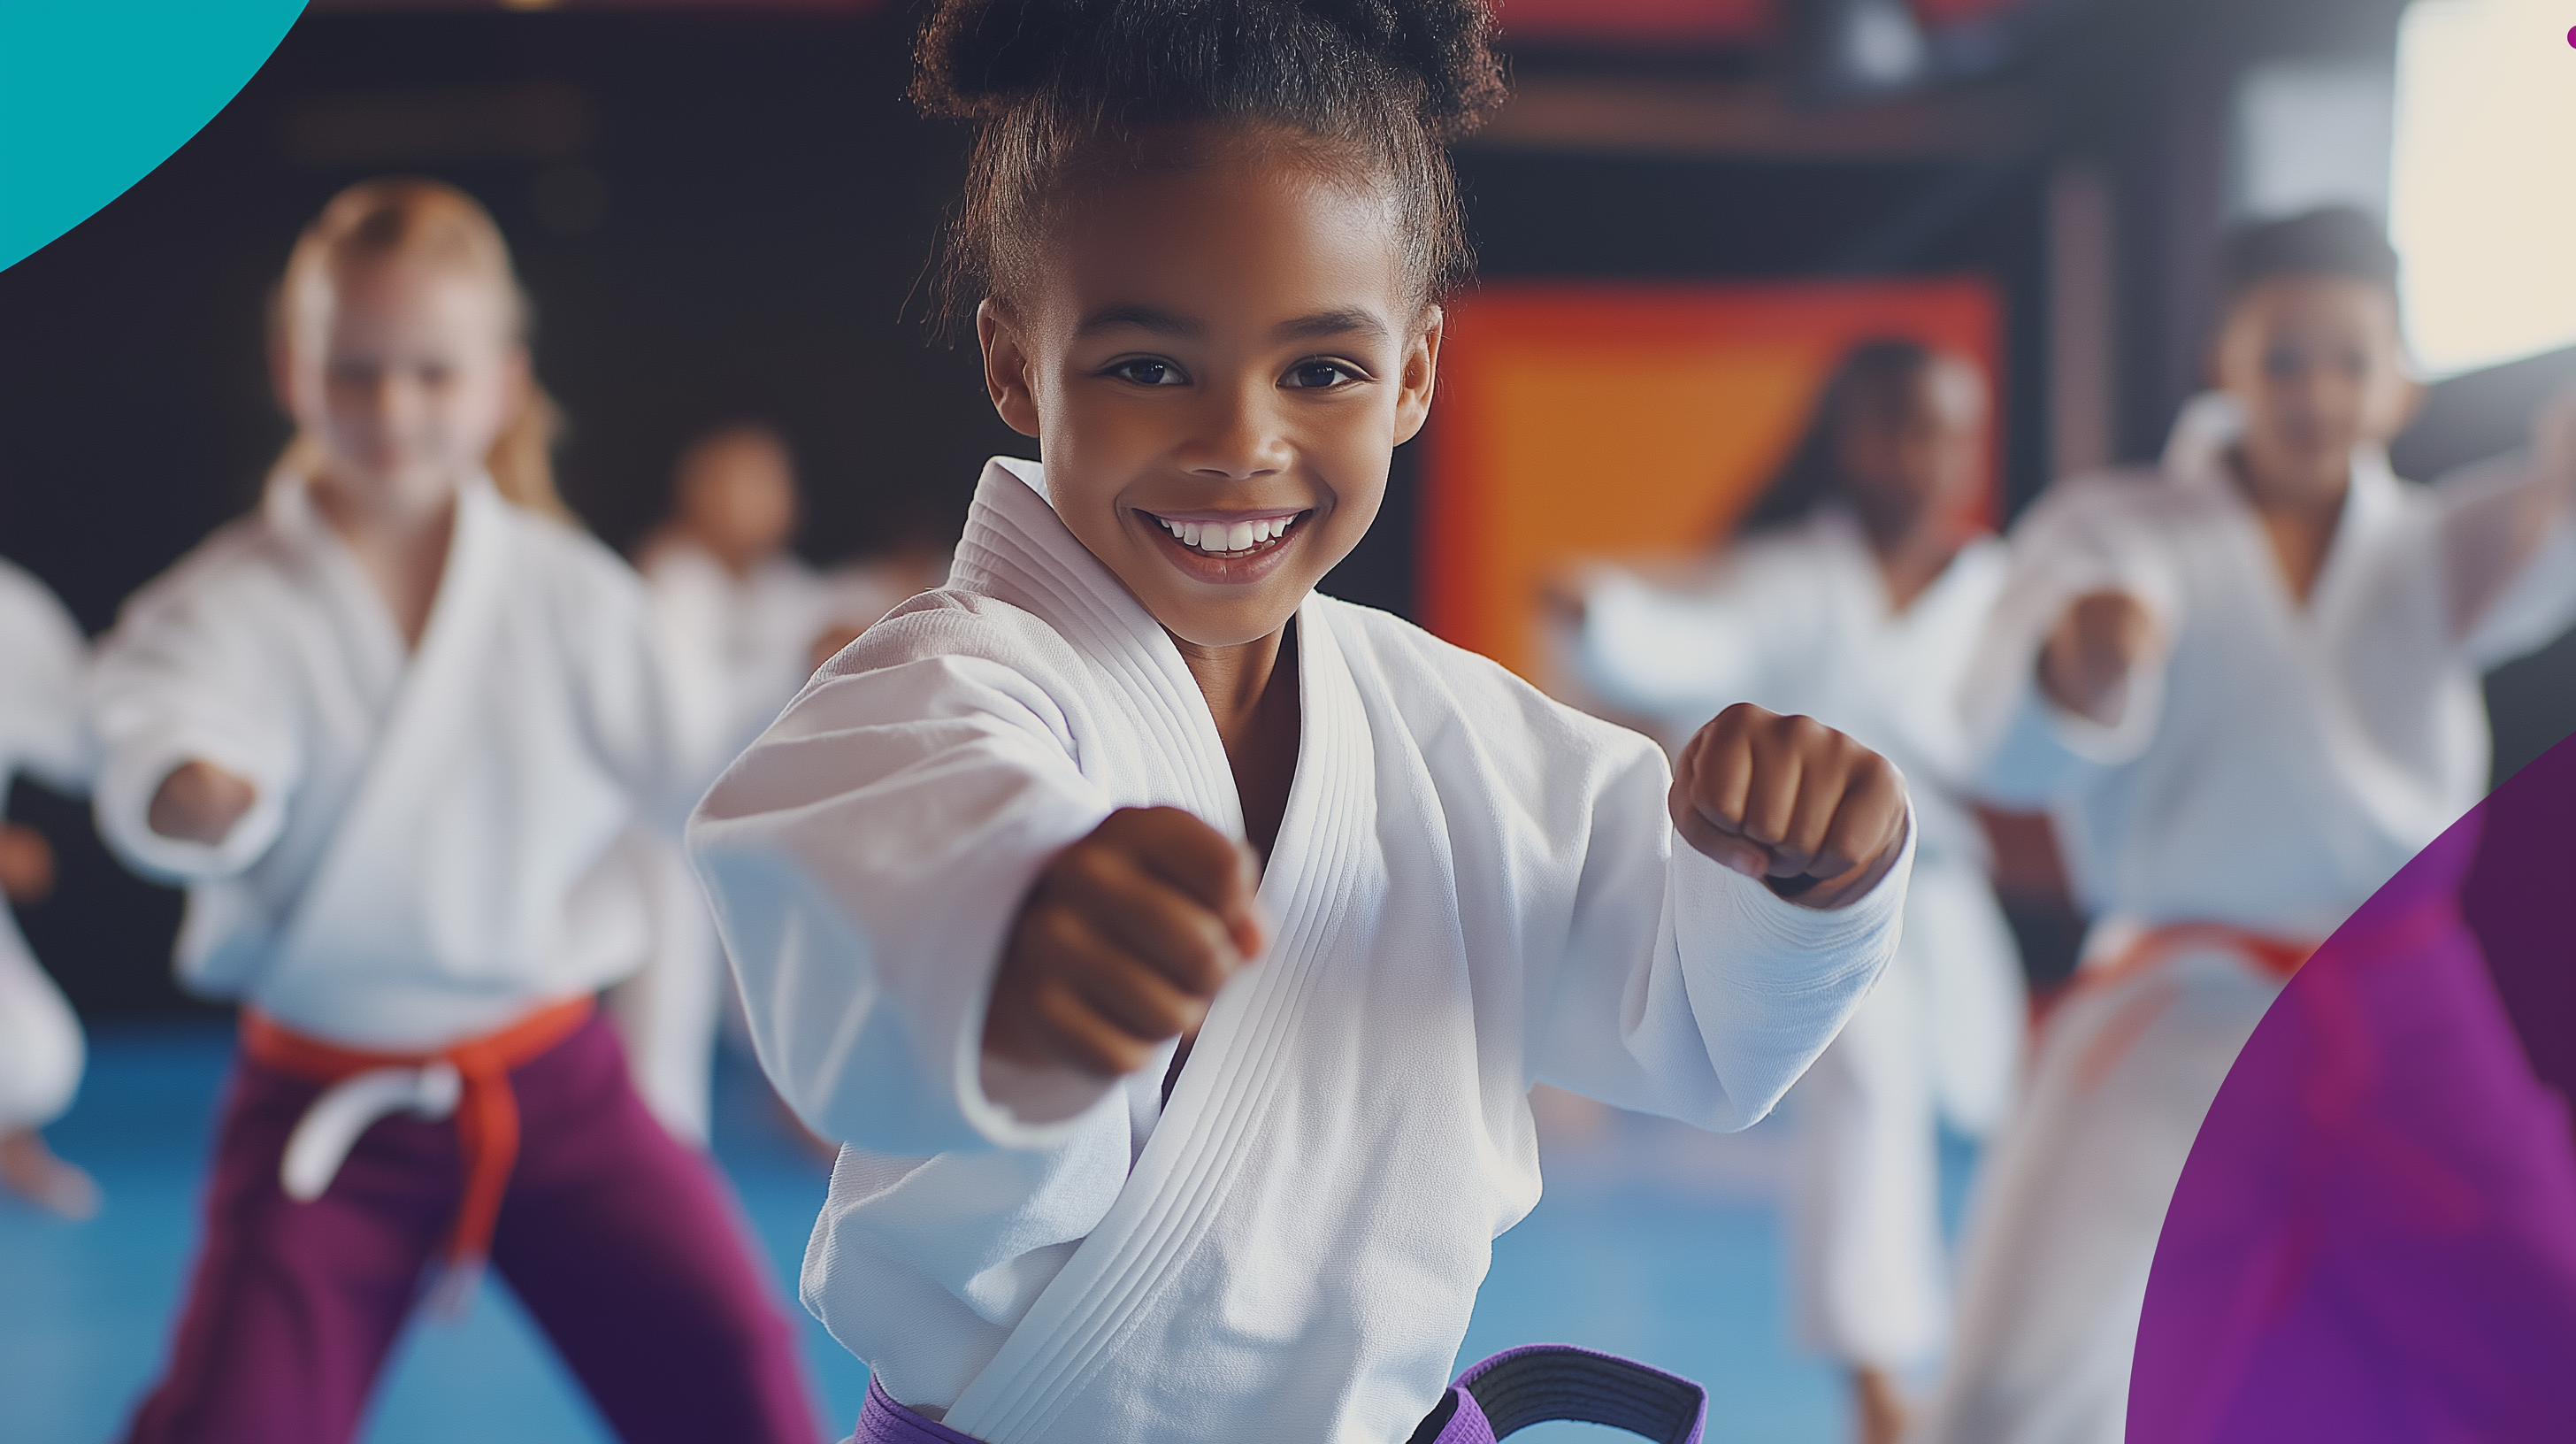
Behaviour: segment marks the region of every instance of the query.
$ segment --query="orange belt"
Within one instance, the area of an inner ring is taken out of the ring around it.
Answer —
[[[519,1115],[508,1072],[558,1046],[593,1015],[594,999],[584,995],[537,1009],[504,1028],[424,1052],[394,1053],[350,1049],[298,1033],[251,1007],[241,1010],[241,1042],[245,1056],[261,1065],[328,1088],[358,1076],[388,1069],[419,1069],[442,1063],[454,1068],[461,1090],[452,1095],[465,1175],[463,1194],[444,1250],[448,1264],[468,1281],[488,1256],[497,1217],[518,1150]]]
[[[2200,949],[2233,953],[2261,972],[2286,983],[2318,948],[2318,943],[2294,941],[2222,923],[2192,921],[2162,925],[2139,935],[2109,961],[2079,969],[2073,979],[2044,1004],[2035,1023],[2071,996],[2118,984],[2168,961],[2178,953]],[[2179,991],[2169,982],[2127,1005],[2095,1036],[2076,1065],[2076,1080],[2087,1090],[2100,1084],[2139,1038],[2173,1002]]]
[[[2143,933],[2107,963],[2078,971],[2074,983],[2079,988],[2114,984],[2186,950],[2203,949],[2231,952],[2255,966],[2256,970],[2284,981],[2295,974],[2320,945],[2315,942],[2294,941],[2222,923],[2195,921],[2162,925]]]

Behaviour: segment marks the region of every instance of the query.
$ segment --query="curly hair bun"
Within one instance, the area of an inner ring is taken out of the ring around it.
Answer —
[[[940,289],[952,324],[987,296],[1018,288],[1054,203],[1111,169],[1150,165],[1151,137],[1178,128],[1209,127],[1290,132],[1312,139],[1352,176],[1380,184],[1405,216],[1398,238],[1418,294],[1433,299],[1463,281],[1471,260],[1445,143],[1471,130],[1506,94],[1502,70],[1490,47],[1491,17],[1486,0],[940,0],[921,34],[912,96],[928,114],[977,121],[980,131],[966,191],[948,235]]]
[[[921,33],[912,97],[930,116],[990,120],[1034,99],[1102,104],[1141,102],[1148,111],[1164,109],[1174,89],[1222,101],[1226,92],[1296,87],[1299,71],[1318,100],[1372,72],[1410,83],[1415,118],[1434,139],[1449,141],[1472,130],[1508,93],[1491,45],[1492,17],[1484,0],[942,0]],[[1107,93],[1112,81],[1126,93]]]

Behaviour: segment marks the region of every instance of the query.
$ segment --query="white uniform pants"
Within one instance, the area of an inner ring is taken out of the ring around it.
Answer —
[[[11,920],[0,912],[0,1133],[49,1124],[69,1107],[84,1069],[85,1045],[79,1022],[60,990],[30,955]]]
[[[1793,1091],[1793,1149],[1787,1201],[1793,1333],[1802,1346],[1851,1364],[1899,1369],[1927,1358],[1940,1341],[1948,1313],[1947,1270],[1939,1219],[1938,1126],[1942,1117],[1971,1137],[1991,1131],[2008,1106],[2022,1045],[2026,1007],[2015,945],[1983,872],[1972,863],[1919,864],[1909,889],[1900,951],[1885,977]]]
[[[2037,1041],[2030,1087],[1996,1142],[1970,1210],[1962,1261],[1958,1331],[1939,1387],[1908,1444],[2122,1444],[2132,1358],[2150,1267],[2163,1219],[2201,1121],[2238,1053],[2282,984],[2228,951],[2192,949],[2099,986],[2079,986],[2052,1012]]]

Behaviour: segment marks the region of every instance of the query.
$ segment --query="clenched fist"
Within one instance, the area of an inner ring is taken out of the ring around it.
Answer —
[[[1720,865],[1766,882],[1774,891],[1805,907],[1830,910],[1862,895],[1884,877],[1902,850],[1908,805],[1899,773],[1884,758],[1807,716],[1782,716],[1745,702],[1723,710],[1692,739],[1679,759],[1669,803],[1675,826],[1688,843]]]
[[[2119,689],[2132,670],[2162,644],[2157,624],[2145,605],[2124,591],[2096,591],[2075,598],[2045,641],[2038,665],[2039,682],[2056,704],[2105,726],[2117,725]]]
[[[43,835],[21,824],[0,822],[0,896],[14,904],[30,904],[40,901],[50,894],[55,881],[55,864],[53,852]]]
[[[1089,835],[1058,852],[1033,885],[1005,947],[985,1028],[986,1051],[1024,1065],[1060,1065],[1108,1079],[1145,1067],[1164,1040],[1196,1031],[1221,986],[1260,952],[1266,938],[1256,899],[1258,877],[1252,857],[1242,845],[1183,810],[1161,807],[1116,811]]]

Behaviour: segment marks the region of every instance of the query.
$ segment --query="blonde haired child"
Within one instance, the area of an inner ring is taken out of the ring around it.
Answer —
[[[243,1052],[224,1105],[203,1241],[167,1370],[132,1421],[134,1440],[345,1441],[427,1276],[456,1298],[487,1260],[499,1268],[624,1439],[810,1438],[788,1336],[746,1252],[731,1203],[705,1159],[671,1141],[640,1104],[591,996],[641,961],[644,917],[619,840],[640,822],[675,823],[711,762],[677,723],[632,572],[563,519],[545,463],[545,406],[528,371],[525,306],[497,228],[468,196],[432,181],[380,179],[338,195],[299,239],[279,292],[273,347],[276,387],[298,430],[256,513],[226,526],[131,601],[98,658],[99,820],[107,839],[140,871],[190,888],[178,966],[195,991],[242,1000]]]

